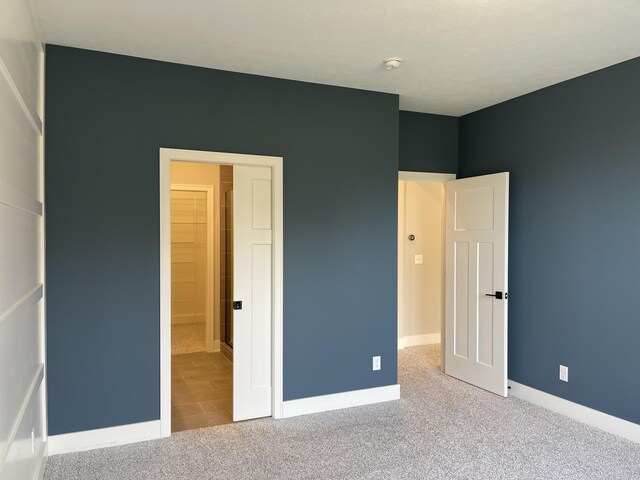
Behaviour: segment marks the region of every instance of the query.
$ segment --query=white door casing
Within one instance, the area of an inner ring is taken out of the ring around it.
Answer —
[[[272,355],[269,361],[272,387],[271,414],[274,418],[282,418],[283,412],[283,157],[264,156],[163,148],[159,148],[160,190],[160,436],[167,437],[171,435],[171,232],[170,209],[170,166],[172,161],[177,161],[228,164],[236,166],[264,166],[270,169],[272,177],[272,190],[271,205],[273,240],[272,279],[273,293],[271,301],[273,322],[271,335]]]
[[[234,421],[263,417],[271,415],[272,384],[271,379],[272,272],[273,244],[272,219],[272,192],[271,169],[267,167],[234,166],[233,211],[233,282],[234,302],[242,301],[242,309],[234,308],[233,323],[234,348],[233,417]]]
[[[502,396],[507,396],[507,352],[508,218],[508,205],[509,173],[489,175],[450,181],[446,183],[446,248],[445,353],[445,373]],[[497,291],[502,293],[503,299],[496,298]]]

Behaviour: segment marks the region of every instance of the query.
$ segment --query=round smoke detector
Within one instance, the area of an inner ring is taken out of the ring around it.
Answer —
[[[385,60],[384,60],[383,64],[384,64],[386,69],[389,70],[397,69],[401,66],[402,60],[400,57],[391,57]]]

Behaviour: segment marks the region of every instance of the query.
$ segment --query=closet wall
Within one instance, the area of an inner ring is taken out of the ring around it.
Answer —
[[[206,319],[207,269],[207,196],[206,192],[187,190],[171,190],[171,251],[172,301],[171,306],[172,324],[204,323]]]
[[[213,272],[211,281],[213,318],[211,328],[212,343],[205,342],[209,350],[219,350],[220,327],[215,305],[219,303],[219,277],[220,259],[218,253],[220,231],[214,226],[220,223],[218,194],[220,178],[220,165],[189,162],[172,162],[171,167],[171,187],[179,186],[183,191],[172,190],[172,324],[206,323],[207,281],[207,238],[206,229],[210,227],[213,238],[212,246]],[[213,223],[207,228],[206,193],[188,189],[190,186],[209,187],[213,192]]]

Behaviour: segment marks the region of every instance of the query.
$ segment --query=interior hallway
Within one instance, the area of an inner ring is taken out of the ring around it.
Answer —
[[[515,398],[504,399],[442,374],[439,369],[439,346],[410,347],[399,352],[399,379],[402,391],[402,400],[275,421],[270,418],[178,433],[169,438],[131,445],[51,457],[48,461],[45,479],[199,479],[222,478],[247,479],[492,479],[640,479],[640,445],[598,430]]]
[[[218,352],[209,353],[205,352],[177,355],[172,355],[172,432],[221,425],[233,422],[232,409],[233,369],[231,362]]]

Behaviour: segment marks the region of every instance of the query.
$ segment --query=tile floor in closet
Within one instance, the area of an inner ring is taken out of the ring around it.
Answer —
[[[232,414],[233,368],[231,362],[220,353],[197,352],[185,354],[172,355],[172,432],[224,424],[232,422]]]

